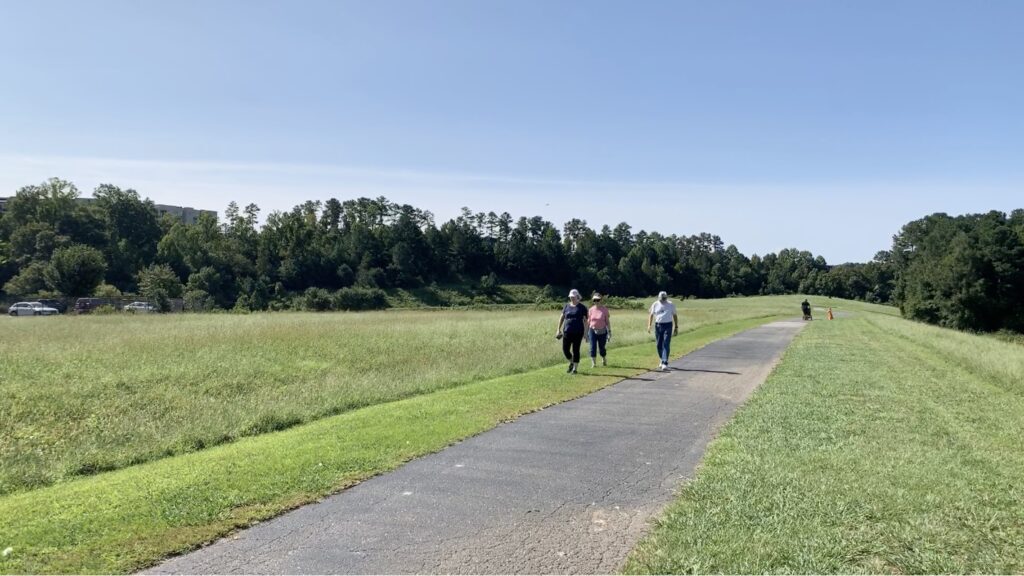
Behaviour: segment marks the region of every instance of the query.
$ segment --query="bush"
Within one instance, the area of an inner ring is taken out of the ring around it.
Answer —
[[[117,313],[119,310],[112,305],[108,304],[104,304],[94,308],[91,312],[92,314],[103,315],[112,315]]]
[[[557,288],[547,283],[542,289],[543,296],[549,300],[559,301],[563,299],[563,292]]]
[[[47,288],[45,277],[46,264],[39,262],[34,262],[23,268],[9,281],[3,287],[3,291],[8,294],[28,297],[36,294]]]
[[[232,310],[233,312],[242,313],[247,313],[251,311],[251,302],[249,296],[243,293],[237,298],[235,305]]]
[[[483,295],[494,296],[500,292],[500,287],[497,276],[492,272],[480,278],[479,286],[479,290]]]
[[[139,272],[137,276],[140,292],[144,297],[152,301],[157,307],[160,312],[168,312],[171,308],[170,299],[182,297],[183,285],[175,272],[166,264],[159,265],[154,264]]]
[[[303,309],[313,311],[324,311],[332,309],[332,297],[329,291],[325,289],[316,287],[311,287],[304,292],[301,299],[301,305]]]
[[[636,298],[627,298],[615,296],[605,296],[603,300],[603,304],[610,309],[631,310],[646,310],[653,303],[653,299],[649,301]]]
[[[378,288],[385,283],[386,280],[384,271],[379,268],[370,268],[368,269],[360,269],[357,275],[356,280],[357,286],[364,288]]]
[[[159,313],[166,313],[171,311],[171,301],[166,291],[161,288],[149,288],[146,295],[148,300],[156,309]]]
[[[190,290],[184,293],[184,307],[186,311],[200,312],[209,311],[215,308],[215,303],[211,295],[202,290]]]
[[[386,293],[382,290],[374,288],[343,288],[334,293],[332,299],[333,308],[339,310],[348,310],[350,311],[383,309],[389,307]]]
[[[122,292],[114,286],[109,284],[101,284],[93,291],[93,297],[102,298],[108,298],[113,299],[122,297]]]
[[[341,286],[350,286],[354,282],[355,274],[350,266],[346,264],[342,264],[337,268],[336,275]]]
[[[275,312],[286,311],[296,309],[293,305],[290,300],[281,298],[276,298],[270,301],[267,310]]]

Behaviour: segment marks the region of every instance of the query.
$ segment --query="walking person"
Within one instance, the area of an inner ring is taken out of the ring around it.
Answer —
[[[578,290],[572,289],[569,294],[570,302],[564,307],[558,323],[556,338],[561,339],[562,343],[563,354],[569,362],[567,373],[575,374],[580,360],[580,346],[585,334],[588,312],[586,306],[580,302],[581,298]]]
[[[601,304],[602,296],[599,292],[595,292],[592,297],[593,305],[588,311],[589,337],[590,355],[592,368],[596,366],[596,355],[600,353],[602,366],[607,366],[607,354],[606,347],[611,338],[610,314],[607,308]]]
[[[661,291],[658,296],[658,300],[651,305],[647,330],[649,334],[654,325],[657,348],[660,360],[659,371],[664,371],[668,370],[671,337],[678,334],[678,319],[675,304],[669,300],[666,291]]]

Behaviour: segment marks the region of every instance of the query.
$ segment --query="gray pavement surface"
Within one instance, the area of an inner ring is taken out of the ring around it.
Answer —
[[[677,488],[692,475],[710,439],[769,373],[804,322],[774,322],[711,344],[673,363],[671,372],[649,372],[581,398],[528,415],[313,504],[285,514],[153,568],[149,573],[470,573],[481,574],[610,573],[618,570],[651,521],[672,499]],[[652,365],[657,362],[652,342]]]

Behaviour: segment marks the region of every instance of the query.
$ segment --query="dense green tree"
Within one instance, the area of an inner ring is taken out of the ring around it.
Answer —
[[[34,296],[48,288],[45,276],[45,272],[47,264],[43,262],[34,262],[22,267],[16,275],[4,284],[3,291],[10,295],[21,297],[25,297]]]
[[[103,219],[107,239],[104,252],[108,266],[107,273],[107,281],[123,290],[134,288],[137,271],[153,263],[162,233],[153,201],[143,200],[135,190],[124,190],[109,184],[101,184],[94,192],[96,213]]]
[[[11,255],[10,246],[9,242],[0,240],[0,287],[13,277],[17,270]],[[2,214],[0,214],[0,219],[2,219]]]
[[[5,215],[0,221],[0,240],[9,240],[21,228],[32,225],[37,232],[44,229],[50,231],[54,237],[67,238],[65,244],[76,243],[100,247],[104,241],[102,222],[87,205],[79,201],[79,191],[72,183],[56,178],[52,178],[42,184],[23,187],[7,202]],[[31,240],[35,243],[35,234]]]
[[[51,224],[42,222],[30,222],[16,228],[11,232],[9,245],[10,255],[14,262],[19,265],[25,265],[32,262],[47,261],[56,249],[72,244],[71,239],[67,236],[59,235]]]
[[[911,318],[955,328],[987,331],[1002,329],[1024,331],[1024,245],[1015,215],[1008,217],[1001,211],[955,217],[939,213],[907,224],[894,239],[893,250],[887,255],[895,274],[895,288],[893,295],[903,314]]]
[[[190,274],[185,292],[201,292],[207,295],[216,307],[223,308],[233,308],[237,297],[236,287],[224,271],[212,266],[206,266]]]
[[[138,279],[139,293],[146,298],[162,312],[170,312],[172,298],[181,298],[184,288],[178,276],[168,264],[154,264],[139,272]]]
[[[103,280],[107,266],[102,253],[98,249],[83,245],[77,244],[55,250],[48,266],[44,269],[44,277],[49,288],[66,296],[73,296],[90,295]]]

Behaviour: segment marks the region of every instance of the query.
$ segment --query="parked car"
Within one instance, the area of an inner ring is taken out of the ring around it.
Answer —
[[[56,299],[39,299],[38,301],[46,307],[57,309],[61,314],[65,313],[67,309],[67,304],[64,300]]]
[[[137,301],[124,306],[124,312],[141,313],[149,313],[157,311],[156,307],[147,302]]]
[[[93,298],[81,298],[77,299],[73,308],[76,313],[81,314],[88,313],[101,306],[108,305],[113,306],[113,300],[106,298]]]
[[[58,315],[59,311],[55,308],[45,306],[39,302],[18,302],[9,307],[8,312],[9,316],[41,316]]]

